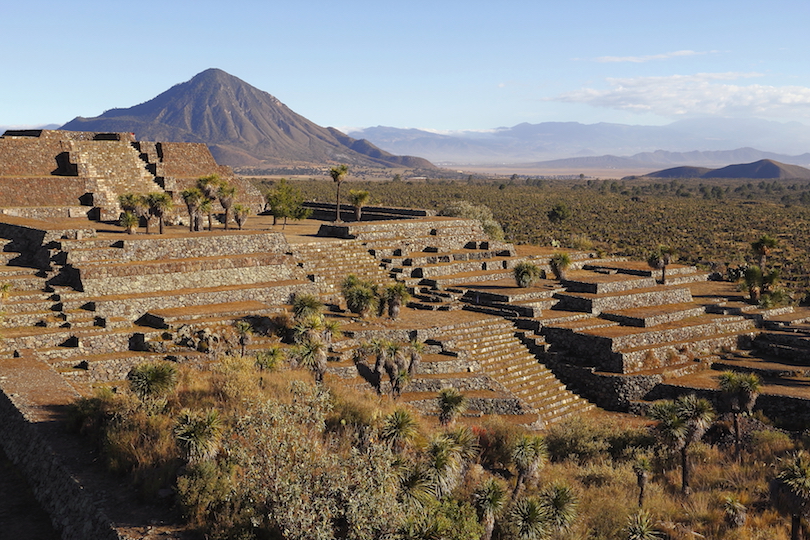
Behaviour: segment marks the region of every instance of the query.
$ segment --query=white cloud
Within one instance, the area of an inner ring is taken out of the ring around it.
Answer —
[[[617,57],[618,56],[607,56],[595,58],[595,61],[602,63],[616,63],[621,62],[642,63],[659,60],[664,60],[677,57],[692,56],[708,54],[707,52],[700,52],[689,50],[680,50],[671,52],[653,55]],[[717,51],[709,51],[713,53]]]
[[[642,113],[649,113],[665,117],[704,116],[708,115],[792,118],[801,117],[810,118],[810,88],[797,86],[742,85],[718,82],[763,76],[756,73],[704,73],[692,75],[679,75],[658,77],[608,78],[609,89],[584,88],[580,90],[565,93],[549,100],[571,103],[582,103],[598,107]]]

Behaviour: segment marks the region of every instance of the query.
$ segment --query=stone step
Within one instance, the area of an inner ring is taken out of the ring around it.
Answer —
[[[619,310],[670,304],[676,304],[692,302],[692,296],[690,290],[684,287],[659,286],[647,288],[601,294],[581,292],[566,292],[555,295],[560,301],[558,307],[565,310],[598,313],[608,310],[612,311]]]
[[[229,302],[252,301],[259,297],[265,304],[287,304],[293,294],[316,293],[315,285],[308,281],[296,280],[286,280],[263,283],[255,283],[214,287],[178,289],[176,290],[90,297],[85,297],[65,303],[65,309],[84,309],[92,311],[103,317],[123,316],[135,320],[149,311],[190,306],[201,306]]]
[[[148,326],[159,329],[175,328],[179,325],[201,320],[226,318],[235,319],[250,315],[268,315],[280,312],[282,308],[272,307],[260,301],[245,301],[243,302],[230,302],[197,306],[187,306],[175,308],[152,310],[139,319],[139,323]]]
[[[666,323],[696,317],[706,313],[706,307],[693,303],[683,303],[679,304],[669,304],[661,306],[652,306],[610,311],[606,310],[601,312],[600,317],[611,321],[615,321],[625,326],[646,327],[653,327]]]

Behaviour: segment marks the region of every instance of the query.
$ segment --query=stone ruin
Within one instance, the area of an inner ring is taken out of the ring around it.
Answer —
[[[316,294],[333,307],[328,316],[342,321],[344,336],[330,343],[328,377],[360,390],[372,390],[371,361],[356,354],[364,343],[381,337],[405,344],[415,339],[426,344],[420,368],[398,399],[430,415],[436,415],[435,394],[444,387],[455,386],[469,398],[468,419],[500,415],[535,429],[598,408],[641,413],[651,400],[693,391],[716,398],[716,370],[737,369],[762,373],[767,383],[757,406],[770,415],[808,418],[807,396],[794,391],[810,373],[810,312],[795,307],[763,311],[744,302],[733,284],[708,280],[708,275],[693,266],[670,264],[666,285],[644,263],[569,250],[573,264],[565,280],[543,279],[530,288],[517,288],[511,270],[521,261],[531,261],[550,273],[550,258],[556,250],[489,241],[478,222],[457,218],[432,217],[421,211],[377,208],[363,222],[325,223],[308,235],[286,235],[257,216],[245,231],[190,232],[176,228],[166,235],[130,235],[103,222],[118,217],[117,195],[126,192],[166,191],[174,196],[201,176],[216,173],[238,186],[241,199],[259,209],[262,195],[215,162],[203,144],[138,142],[127,133],[110,134],[39,131],[5,133],[0,140],[0,280],[12,287],[5,301],[0,358],[0,438],[7,453],[29,476],[51,478],[37,489],[44,506],[78,538],[101,538],[119,522],[114,508],[100,508],[67,479],[82,475],[68,464],[54,465],[51,457],[68,436],[52,427],[64,406],[100,385],[121,385],[132,366],[154,358],[203,366],[239,349],[232,323],[247,320],[257,332],[247,350],[253,355],[277,343],[273,319],[289,311],[290,300],[297,294]],[[354,319],[341,303],[339,284],[350,273],[384,286],[401,280],[413,294],[399,321]],[[319,205],[327,217],[335,206]]]

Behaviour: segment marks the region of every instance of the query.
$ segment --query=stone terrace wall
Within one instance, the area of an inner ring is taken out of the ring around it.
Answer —
[[[38,177],[0,176],[0,206],[5,207],[75,207],[80,206],[80,198],[87,193],[86,179],[75,177],[56,176]],[[0,167],[4,158],[0,155]]]
[[[0,442],[11,460],[23,471],[28,479],[37,479],[32,488],[37,498],[51,517],[52,522],[62,531],[62,538],[66,540],[124,540],[114,529],[109,519],[99,510],[79,483],[74,480],[69,472],[61,463],[50,445],[48,437],[39,430],[36,425],[29,422],[22,411],[25,406],[13,402],[4,392],[0,391],[0,416],[3,420],[0,424]]]
[[[53,174],[61,174],[57,156],[66,151],[61,141],[50,138],[28,137],[11,137],[5,136],[0,139],[0,177],[9,176],[17,177],[40,176],[49,176]]]
[[[284,254],[290,251],[290,247],[283,233],[268,232],[259,234],[245,233],[247,234],[235,233],[227,237],[217,236],[204,236],[179,238],[127,239],[123,240],[123,247],[125,260],[151,260],[194,257],[206,257],[255,253],[265,254],[270,253]]]
[[[408,219],[429,217],[436,214],[433,212],[424,210],[404,208],[373,206],[364,206],[362,210],[362,221],[370,221],[404,219]],[[331,221],[335,216],[335,203],[305,202],[303,206],[313,210],[312,219]],[[341,203],[341,219],[350,222],[354,222],[356,215],[355,208],[351,205]]]
[[[177,143],[163,142],[158,144],[158,151],[162,158],[162,169],[164,176],[179,178],[196,178],[216,173],[222,176],[232,176],[231,168],[217,165],[206,144],[200,143]]]

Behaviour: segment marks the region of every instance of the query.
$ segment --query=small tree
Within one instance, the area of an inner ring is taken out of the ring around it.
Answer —
[[[473,495],[474,506],[478,512],[479,519],[485,530],[481,540],[490,540],[493,532],[496,519],[506,504],[507,498],[506,492],[502,484],[494,478],[489,478],[482,483],[476,490]]]
[[[384,294],[384,297],[387,302],[388,308],[388,314],[390,318],[395,320],[399,318],[400,311],[403,304],[407,304],[410,298],[410,294],[404,282],[398,282],[387,287]]]
[[[127,211],[122,213],[119,219],[119,225],[125,228],[127,234],[136,234],[138,226],[140,221],[139,217],[131,212]]]
[[[219,188],[223,182],[217,174],[200,177],[197,181],[196,187],[197,187],[203,195],[204,199],[208,200],[210,204],[206,206],[209,226],[209,231],[211,231],[213,226],[213,203],[217,200]]]
[[[246,222],[250,213],[250,207],[238,203],[233,205],[234,219],[238,226],[239,230],[243,230],[243,226]]]
[[[804,451],[799,451],[780,461],[777,475],[770,483],[770,498],[772,503],[781,512],[791,516],[791,540],[799,540],[801,533],[801,524],[802,518],[810,517],[810,458]]]
[[[550,267],[557,280],[563,281],[566,279],[567,273],[572,261],[569,255],[563,252],[558,252],[553,255],[550,260]]]
[[[690,481],[691,471],[688,453],[692,444],[700,440],[714,417],[714,412],[710,403],[704,399],[697,398],[694,394],[690,394],[673,401],[660,401],[653,404],[650,408],[648,415],[657,421],[656,430],[662,442],[674,450],[680,453],[682,469],[682,494],[687,495],[691,494]]]
[[[146,225],[146,233],[149,234],[149,228],[150,224],[149,220],[150,216],[149,211],[149,205],[146,196],[141,194],[127,193],[119,196],[118,201],[123,213],[131,213],[139,219],[144,218]],[[139,224],[140,223],[135,223],[135,229]]]
[[[330,169],[330,175],[336,185],[336,214],[335,223],[341,223],[340,212],[340,196],[341,184],[348,173],[348,165],[342,164],[338,166]]]
[[[759,259],[759,266],[764,273],[766,266],[766,261],[772,250],[778,246],[778,240],[767,234],[765,234],[756,241],[750,244],[755,256]]]
[[[735,444],[735,458],[739,461],[741,457],[741,437],[739,419],[740,414],[751,414],[762,386],[761,379],[754,373],[741,373],[733,371],[725,371],[720,376],[718,380],[720,390],[725,397],[733,416],[733,421]]]
[[[172,210],[174,205],[171,196],[165,192],[154,192],[148,194],[146,198],[150,215],[157,217],[159,225],[159,234],[164,234],[164,224],[165,216]]]
[[[661,280],[662,284],[666,284],[666,267],[669,265],[674,254],[674,250],[668,246],[663,245],[659,245],[656,250],[652,251],[648,257],[647,262],[650,267],[655,270],[661,270]]]
[[[268,193],[266,199],[274,219],[275,226],[278,218],[283,218],[282,230],[286,227],[287,219],[299,220],[308,218],[311,214],[311,210],[303,207],[304,197],[301,190],[289,183],[286,179],[282,178],[272,191]]]
[[[224,211],[224,219],[225,221],[224,226],[225,230],[229,230],[229,223],[231,210],[235,202],[236,193],[237,193],[236,187],[224,182],[219,185],[217,192],[217,197]]]
[[[557,224],[569,218],[571,214],[571,210],[564,203],[559,203],[554,206],[547,214],[548,219],[552,223]]]
[[[441,390],[438,395],[439,419],[441,425],[446,426],[450,425],[455,421],[456,417],[464,412],[467,406],[467,400],[465,396],[454,387],[449,387]]]
[[[189,217],[189,231],[191,232],[199,230],[199,210],[204,196],[201,190],[195,187],[194,187],[181,191],[181,197],[186,205]]]
[[[529,434],[524,434],[514,441],[510,454],[511,459],[517,471],[515,486],[513,492],[513,498],[519,494],[527,482],[534,479],[542,466],[546,463],[548,456],[545,440],[542,436]]]
[[[237,334],[238,340],[240,347],[240,353],[243,358],[246,354],[246,349],[252,340],[253,326],[247,321],[242,320],[234,322],[234,328]]]
[[[362,209],[368,202],[370,198],[370,194],[369,191],[363,190],[349,190],[349,196],[350,200],[355,209],[355,217],[356,221],[361,221],[362,217]]]

